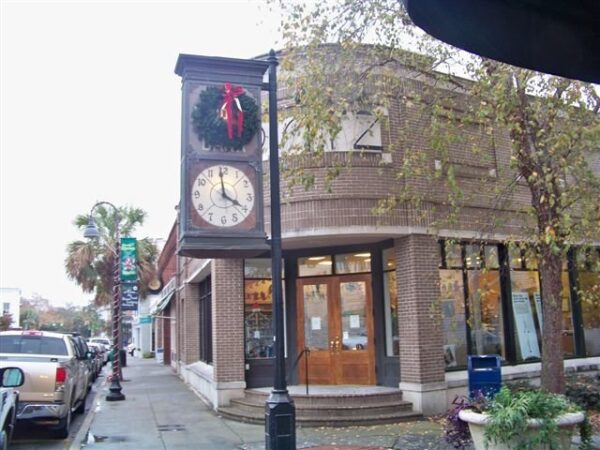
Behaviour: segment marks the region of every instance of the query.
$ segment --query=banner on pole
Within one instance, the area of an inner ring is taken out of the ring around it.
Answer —
[[[121,281],[137,281],[137,243],[136,238],[121,238],[120,267],[120,277]]]
[[[137,282],[129,283],[121,283],[121,311],[138,311],[139,291]]]

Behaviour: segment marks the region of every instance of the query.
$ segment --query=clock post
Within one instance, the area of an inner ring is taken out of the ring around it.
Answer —
[[[282,260],[279,172],[276,71],[278,63],[275,52],[271,50],[267,61],[184,55],[179,56],[175,72],[183,78],[180,225],[178,255],[199,258],[248,258],[271,253],[272,265],[273,317],[275,341],[275,368],[273,389],[265,405],[265,450],[296,450],[295,405],[288,392],[285,379],[284,324],[281,266]],[[271,233],[271,246],[267,243],[263,217],[262,152],[260,138],[261,90],[268,90],[269,102]],[[268,68],[269,82],[263,85],[263,76]]]

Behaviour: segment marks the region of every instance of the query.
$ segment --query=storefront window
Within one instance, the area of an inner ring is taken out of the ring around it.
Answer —
[[[468,277],[469,307],[470,314],[469,321],[471,328],[472,354],[482,355],[489,354],[499,354],[504,360],[505,352],[503,326],[503,320],[501,304],[499,271],[493,270],[489,271],[471,270],[467,273]]]
[[[568,272],[564,271],[563,270],[561,278],[562,283],[561,294],[562,313],[563,333],[562,340],[563,338],[563,352],[566,357],[575,356],[574,330],[571,303],[571,298],[569,288],[569,277]]]
[[[300,277],[305,277],[327,275],[332,275],[332,260],[331,256],[312,256],[310,257],[304,257],[298,258],[298,273]]]
[[[600,253],[598,250],[589,252],[585,256],[586,261],[581,264],[583,267],[579,272],[579,283],[578,290],[582,313],[583,328],[586,352],[587,356],[600,356]]]
[[[270,279],[271,259],[246,259],[244,268],[245,278],[244,284],[245,326],[245,354],[247,359],[274,357],[274,348],[272,312],[272,280]]]
[[[444,340],[444,357],[446,368],[450,368],[458,366],[466,366],[467,347],[466,336],[466,325],[463,274],[461,270],[449,269],[440,271],[441,308]]]
[[[395,260],[394,249],[385,249],[383,253],[384,283],[385,326],[386,344],[386,356],[399,356],[398,312],[397,308],[398,304],[396,278],[396,264]]]
[[[539,359],[541,355],[541,339],[542,307],[540,294],[539,277],[537,271],[511,271],[511,281],[512,303],[515,327],[515,340],[517,352],[517,360],[521,361],[525,361],[533,359]]]

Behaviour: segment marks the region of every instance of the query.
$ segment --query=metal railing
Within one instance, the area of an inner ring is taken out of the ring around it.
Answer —
[[[289,374],[293,373],[297,366],[301,358],[304,356],[305,364],[305,379],[306,391],[306,395],[309,395],[309,380],[308,363],[308,359],[310,355],[310,349],[306,346],[300,353],[295,360],[290,369]]]

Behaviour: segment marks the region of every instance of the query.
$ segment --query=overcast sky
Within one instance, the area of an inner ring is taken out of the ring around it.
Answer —
[[[72,222],[77,214],[86,214],[96,201],[107,200],[118,206],[129,205],[142,208],[148,213],[147,223],[136,233],[136,237],[166,238],[175,217],[174,207],[179,202],[180,79],[173,71],[179,53],[249,58],[279,47],[277,39],[278,16],[259,0],[133,1],[45,1],[1,0],[0,183],[0,287],[19,288],[26,297],[36,292],[58,306],[68,303],[83,305],[90,299],[64,273],[66,243],[82,238]]]

